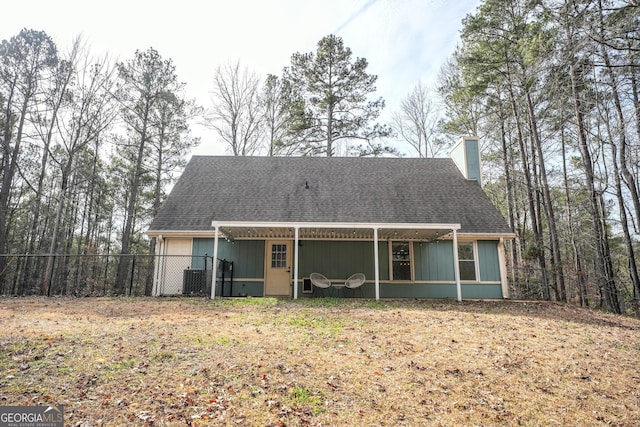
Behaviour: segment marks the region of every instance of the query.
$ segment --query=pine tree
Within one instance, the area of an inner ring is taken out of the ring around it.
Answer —
[[[360,145],[357,149],[361,155],[376,154],[390,149],[374,142],[376,138],[389,135],[389,129],[373,122],[379,117],[385,101],[381,98],[372,101],[368,101],[368,96],[376,91],[375,84],[377,76],[366,73],[368,64],[365,58],[352,59],[351,49],[344,46],[343,39],[332,34],[321,39],[318,43],[316,52],[304,53],[294,53],[291,58],[291,66],[284,69],[284,79],[291,87],[293,94],[291,99],[296,105],[289,109],[291,116],[289,132],[304,154],[316,155],[323,153],[330,157],[336,154],[336,143],[343,140],[351,141],[356,140],[365,141],[366,146]]]

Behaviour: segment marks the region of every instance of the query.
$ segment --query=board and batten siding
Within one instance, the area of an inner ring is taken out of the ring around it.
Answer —
[[[220,240],[218,250],[218,258],[234,262],[234,278],[264,279],[264,241],[260,240],[241,240],[230,242],[224,240]],[[193,242],[194,268],[203,268],[202,256],[206,253],[209,257],[213,255],[214,239],[208,238],[196,238]]]
[[[449,240],[439,240],[432,242],[412,242],[414,278],[417,283],[396,282],[390,281],[389,242],[383,241],[379,242],[381,298],[456,298],[454,268],[452,255],[453,243]],[[374,297],[373,280],[375,276],[373,254],[373,241],[314,241],[304,240],[299,247],[299,279],[308,278],[311,273],[318,272],[335,281],[341,281],[356,273],[364,273],[368,282],[363,288],[365,297]],[[219,241],[218,258],[234,262],[234,278],[233,295],[244,293],[255,296],[262,296],[264,291],[265,246],[263,240],[238,240],[233,242]],[[502,298],[500,269],[498,251],[498,241],[488,240],[479,240],[476,244],[479,281],[462,283],[463,298]],[[213,251],[213,238],[195,238],[192,247],[193,263],[192,268],[203,268],[203,254],[211,255]]]
[[[299,251],[299,274],[301,278],[308,277],[315,272],[320,273],[330,279],[345,279],[356,273],[363,273],[369,279],[373,279],[375,274],[373,242],[367,241],[303,241]],[[378,242],[380,260],[386,260],[380,263],[380,280],[388,280],[389,276],[388,259],[388,247],[387,242]]]
[[[486,241],[480,240],[477,242],[479,267],[480,277],[480,281],[485,282],[500,282],[501,278],[498,251],[498,241]]]
[[[475,180],[479,183],[481,183],[481,170],[479,150],[478,141],[477,139],[466,139],[465,142],[466,155],[467,167],[467,178],[471,180]]]
[[[461,172],[467,179],[476,181],[482,186],[481,174],[480,151],[478,138],[472,137],[464,137],[455,145],[451,151],[450,156]]]
[[[452,253],[454,244],[450,241],[434,241],[436,242],[425,243],[415,242],[413,247],[414,253],[414,268],[416,280],[425,281],[455,281],[454,267]]]
[[[225,293],[231,291],[232,296],[246,295],[259,297],[264,295],[264,273],[265,245],[263,240],[239,240],[231,242],[220,239],[218,249],[218,259],[233,261],[233,286],[226,285]],[[204,268],[203,255],[213,256],[214,238],[196,238],[193,242],[193,257],[194,268]],[[216,294],[221,295],[220,283],[216,288]],[[228,280],[230,274],[226,272]]]

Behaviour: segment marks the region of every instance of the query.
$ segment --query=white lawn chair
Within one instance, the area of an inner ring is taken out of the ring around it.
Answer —
[[[313,289],[312,293],[313,295],[318,288],[321,293],[324,297],[324,290],[331,287],[331,282],[323,275],[319,273],[311,273],[310,280],[314,288]]]
[[[360,292],[360,296],[364,296],[362,290],[362,286],[366,278],[364,274],[360,273],[356,273],[347,279],[344,283],[344,287],[352,291],[359,290]]]
[[[363,296],[363,292],[361,287],[364,283],[366,279],[365,275],[362,273],[356,273],[349,277],[345,282],[345,288],[354,292],[357,288],[360,292],[360,295]]]

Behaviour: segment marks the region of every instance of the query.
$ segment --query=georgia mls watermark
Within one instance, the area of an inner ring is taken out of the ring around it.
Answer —
[[[64,406],[0,406],[0,427],[64,427]]]

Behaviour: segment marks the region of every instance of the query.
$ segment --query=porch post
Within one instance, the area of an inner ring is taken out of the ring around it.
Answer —
[[[294,270],[293,293],[293,297],[295,301],[298,297],[298,276],[299,272],[298,268],[299,256],[299,227],[295,227],[294,251]]]
[[[377,302],[380,298],[379,266],[378,232],[378,228],[373,227],[374,235],[374,258],[375,280],[375,296]]]
[[[214,246],[213,254],[212,271],[212,279],[211,300],[215,299],[215,292],[217,277],[217,261],[218,255],[219,233],[220,228],[217,224],[215,227]]]
[[[453,247],[454,269],[454,275],[456,283],[457,300],[462,303],[462,294],[460,276],[459,264],[458,251],[458,247],[457,232],[455,228],[453,230]]]

